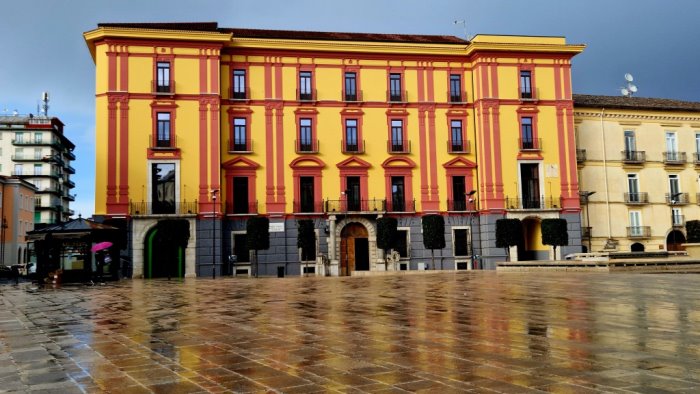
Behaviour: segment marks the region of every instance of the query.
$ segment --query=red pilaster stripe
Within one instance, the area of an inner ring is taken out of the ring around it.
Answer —
[[[208,178],[208,171],[207,148],[208,144],[207,137],[207,116],[208,108],[206,100],[200,97],[199,104],[199,177],[200,181],[199,190],[199,196],[200,206],[206,202],[208,202],[210,198],[210,194],[207,180]]]
[[[209,57],[210,69],[210,87],[209,92],[213,94],[219,94],[219,84],[220,80],[219,73],[220,66],[218,57],[213,55]]]
[[[420,172],[421,202],[423,205],[430,200],[429,191],[428,166],[427,140],[425,122],[425,110],[420,107],[418,115],[419,139]]]
[[[120,104],[120,118],[119,127],[120,131],[119,140],[119,149],[119,202],[122,207],[123,213],[127,213],[129,194],[129,175],[128,171],[129,139],[129,110],[128,99],[124,98]]]
[[[555,99],[557,100],[561,100],[562,98],[562,89],[561,78],[562,80],[561,68],[560,64],[557,63],[554,68],[554,72],[555,94]]]
[[[482,104],[481,106],[482,130],[482,144],[481,155],[483,159],[479,166],[483,169],[482,184],[482,191],[486,209],[490,208],[490,203],[493,198],[493,191],[492,174],[493,162],[491,149],[493,145],[491,140],[490,121],[491,112],[490,108]]]
[[[497,103],[492,110],[493,122],[493,143],[494,149],[493,153],[494,157],[493,161],[494,165],[495,181],[495,186],[494,195],[497,201],[494,201],[490,208],[501,208],[505,207],[502,162],[502,151],[500,127],[500,123],[499,119],[500,115],[500,109]]]
[[[566,168],[568,168],[570,181],[569,183],[570,191],[569,195],[570,199],[569,204],[563,204],[563,206],[578,209],[580,209],[579,189],[579,185],[577,177],[577,168],[575,146],[575,134],[573,108],[573,104],[567,104],[565,111],[565,122],[567,130],[567,136],[568,160]]]
[[[436,132],[435,115],[435,106],[430,106],[427,111],[428,117],[429,142],[430,166],[430,182],[431,200],[434,202],[439,202],[440,197],[438,193],[437,158]]]
[[[111,92],[116,91],[117,85],[117,54],[111,51],[107,53],[108,61],[108,91]]]
[[[274,112],[272,104],[267,104],[265,111],[265,148],[266,152],[265,157],[266,193],[266,203],[268,206],[274,202],[274,155],[273,142],[274,144],[273,135],[273,116]],[[266,92],[269,85],[266,80]]]
[[[120,89],[123,93],[128,91],[128,53],[121,53],[119,57],[120,59],[120,67],[119,74],[120,78],[119,79]]]
[[[564,109],[561,105],[557,105],[556,111],[558,142],[558,148],[560,172],[560,193],[562,198],[565,199],[569,198],[568,183],[568,179],[567,164],[568,166],[566,143],[567,145],[566,132],[564,124]]]
[[[276,184],[276,201],[279,205],[285,203],[285,185],[284,174],[285,176],[284,167],[284,125],[283,127],[284,108],[280,105],[276,110],[275,116],[276,124],[275,130],[276,134],[276,155],[274,155],[276,162],[276,173],[277,177]]]
[[[199,93],[204,94],[208,93],[207,90],[207,58],[204,56],[200,56],[199,61]],[[200,50],[200,52],[204,50]]]
[[[220,111],[217,97],[210,100],[210,109],[209,113],[210,119],[210,152],[209,150],[210,157],[211,179],[210,183],[212,189],[220,189],[220,164],[219,159],[220,155],[219,120],[219,113]]]
[[[108,214],[113,213],[111,212],[112,206],[116,203],[117,183],[116,175],[117,169],[117,121],[118,99],[114,97],[108,97],[108,119],[107,142],[107,211]]]

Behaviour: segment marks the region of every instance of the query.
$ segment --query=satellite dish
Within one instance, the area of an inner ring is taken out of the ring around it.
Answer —
[[[628,96],[630,95],[630,91],[626,88],[621,88],[621,94],[624,96]]]
[[[629,84],[628,88],[630,92],[635,93],[636,93],[638,89],[637,89],[636,85],[630,84]]]
[[[625,80],[629,82],[632,82],[634,80],[632,75],[630,73],[626,73],[624,76]]]

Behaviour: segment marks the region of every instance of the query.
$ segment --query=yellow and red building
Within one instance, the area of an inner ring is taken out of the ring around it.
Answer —
[[[421,216],[432,212],[445,216],[447,247],[439,253],[442,268],[470,268],[472,256],[480,255],[484,268],[505,257],[505,251],[495,247],[495,221],[504,217],[521,219],[527,236],[518,251],[518,258],[548,258],[551,250],[540,242],[540,221],[545,218],[565,218],[569,224],[570,251],[581,251],[580,212],[571,81],[571,58],[582,51],[584,46],[567,44],[564,38],[478,35],[472,41],[446,36],[311,32],[221,28],[215,23],[105,23],[84,34],[96,66],[96,215],[129,230],[135,276],[210,275],[213,268],[227,270],[224,256],[235,254],[243,268],[247,259],[246,220],[253,215],[265,215],[270,219],[271,249],[260,252],[260,274],[272,274],[281,267],[291,274],[326,271],[334,275],[386,269],[422,269],[430,260],[430,252],[422,247]],[[401,234],[397,247],[402,259],[388,266],[376,244],[376,218],[384,216],[397,217]],[[166,251],[156,247],[165,235],[160,224],[168,220],[186,221],[190,230],[186,242]],[[313,219],[317,238],[316,253],[301,255],[296,245],[297,219]],[[302,262],[318,254],[328,257],[328,265]]]

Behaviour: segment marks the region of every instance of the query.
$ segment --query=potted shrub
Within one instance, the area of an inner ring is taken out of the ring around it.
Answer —
[[[700,220],[690,220],[686,222],[687,243],[683,244],[688,255],[693,258],[700,259]]]

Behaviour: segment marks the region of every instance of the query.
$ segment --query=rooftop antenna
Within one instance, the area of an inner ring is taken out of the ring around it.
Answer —
[[[42,100],[43,104],[42,107],[42,111],[44,116],[48,116],[49,100],[49,93],[45,91],[43,92],[42,93]]]
[[[463,31],[465,40],[469,40],[469,39],[466,26],[466,20],[464,19],[462,20],[454,20],[453,23],[455,25],[463,24]]]
[[[625,97],[632,97],[638,90],[637,86],[632,83],[634,79],[632,75],[629,73],[625,73],[624,77],[626,81],[626,86],[620,88],[620,90],[621,94]]]

